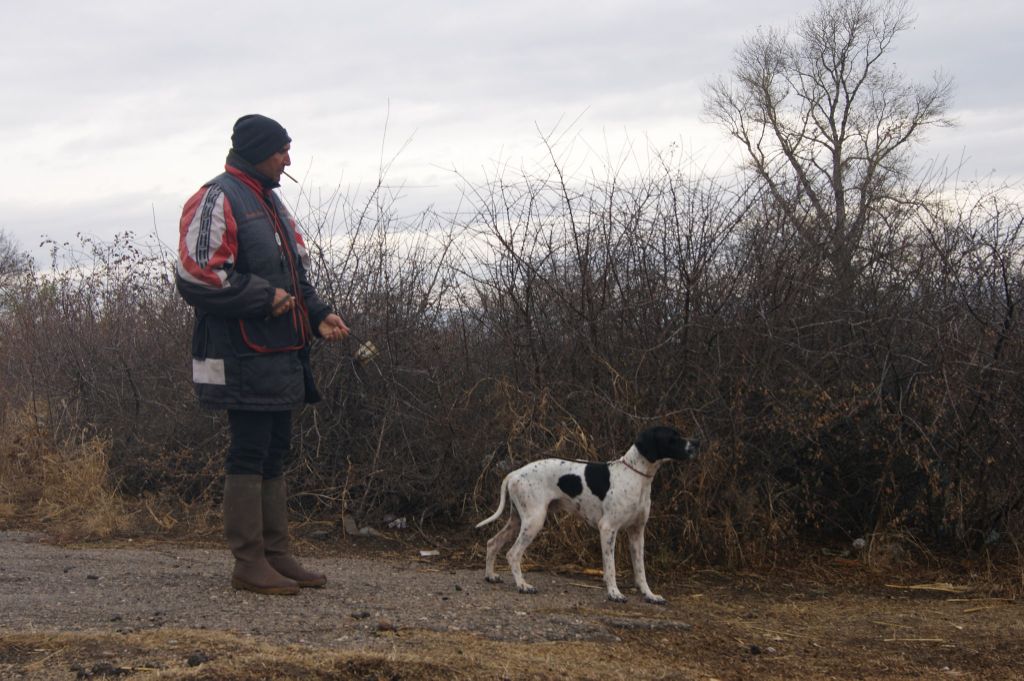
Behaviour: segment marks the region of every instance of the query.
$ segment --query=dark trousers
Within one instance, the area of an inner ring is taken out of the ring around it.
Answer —
[[[226,463],[226,471],[228,475],[245,474],[259,474],[265,479],[272,479],[281,476],[285,458],[289,451],[291,435],[291,411],[261,412],[233,410],[228,410],[228,419],[231,437]]]

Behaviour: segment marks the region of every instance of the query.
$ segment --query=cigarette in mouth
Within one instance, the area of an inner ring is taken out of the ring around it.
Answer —
[[[298,182],[295,178],[285,171],[282,171],[283,174],[297,184]]]

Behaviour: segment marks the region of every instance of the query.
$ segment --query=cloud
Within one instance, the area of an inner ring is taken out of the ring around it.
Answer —
[[[702,156],[731,154],[731,143],[716,129],[700,122],[702,83],[730,70],[735,47],[759,25],[785,26],[814,5],[811,0],[784,3],[699,1],[623,0],[493,2],[397,0],[375,3],[298,0],[287,5],[235,0],[151,2],[45,0],[39,3],[5,3],[0,9],[0,80],[6,89],[0,124],[7,162],[0,180],[0,202],[19,207],[7,228],[69,233],[72,224],[148,227],[153,204],[172,227],[183,200],[222,166],[233,120],[244,113],[261,112],[279,119],[293,135],[295,168],[315,186],[374,184],[381,162],[402,150],[391,169],[393,179],[430,205],[430,188],[450,195],[451,168],[477,175],[497,163],[530,164],[546,154],[539,131],[559,130],[598,165],[643,140],[642,146],[678,143]],[[1015,87],[1020,52],[1015,32],[1024,10],[1002,0],[965,5],[957,0],[918,2],[916,27],[902,38],[892,58],[915,79],[942,68],[956,78],[961,127],[932,135],[921,153],[959,156],[966,145],[970,164],[1020,178],[1024,171],[1017,111],[1024,109],[1024,93]]]

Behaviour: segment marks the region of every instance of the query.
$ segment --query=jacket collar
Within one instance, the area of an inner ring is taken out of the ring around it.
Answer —
[[[261,173],[250,163],[233,150],[230,150],[226,160],[225,170],[235,176],[249,184],[253,189],[261,193],[268,192],[273,189],[280,187],[279,183],[272,180]]]

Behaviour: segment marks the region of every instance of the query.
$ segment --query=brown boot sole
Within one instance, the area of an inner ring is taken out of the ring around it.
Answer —
[[[299,593],[299,585],[293,586],[267,587],[262,587],[248,583],[236,577],[232,577],[231,586],[237,590],[243,590],[265,595],[295,595]]]
[[[324,588],[327,582],[326,578],[321,578],[323,579],[305,580],[306,581],[295,580],[299,587],[306,588]]]

